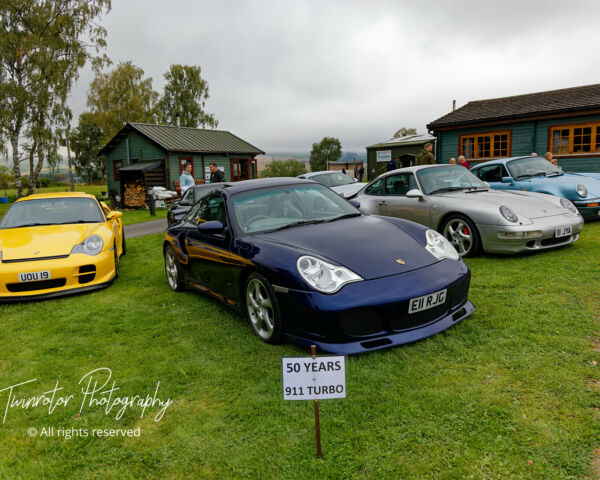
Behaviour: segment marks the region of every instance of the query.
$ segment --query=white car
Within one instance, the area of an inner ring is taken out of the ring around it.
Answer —
[[[317,172],[312,172],[299,175],[298,178],[309,179],[317,182],[330,188],[343,197],[349,197],[357,193],[364,185],[363,183],[359,183],[356,179],[352,179],[347,175],[339,171],[319,171]]]

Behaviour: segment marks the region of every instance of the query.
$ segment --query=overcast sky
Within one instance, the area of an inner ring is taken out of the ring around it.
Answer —
[[[449,112],[455,98],[459,107],[468,101],[600,83],[600,29],[598,25],[600,6],[599,0],[579,1],[398,1],[289,1],[113,0],[113,10],[101,20],[107,31],[107,53],[114,63],[130,60],[152,78],[155,90],[162,91],[164,72],[174,63],[199,65],[211,91],[206,110],[216,115],[220,129],[228,130],[266,151],[309,151],[313,143],[328,135],[339,138],[345,151],[364,152],[365,146],[388,139],[401,127],[415,127],[424,134],[426,124]],[[93,74],[86,68],[72,92],[71,104],[76,116],[85,109],[85,96]]]

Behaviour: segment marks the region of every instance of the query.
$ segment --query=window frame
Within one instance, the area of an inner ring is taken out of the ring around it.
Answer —
[[[555,158],[562,158],[595,157],[600,156],[600,120],[593,121],[548,125],[548,132],[547,151],[551,152]],[[587,127],[591,127],[590,140],[590,151],[588,152],[582,151],[574,152],[574,132],[576,128],[584,128]],[[553,139],[553,132],[556,131],[564,130],[569,129],[568,144],[567,153],[562,153],[554,152]]]
[[[120,182],[120,176],[118,172],[118,169],[123,167],[124,161],[125,160],[112,160],[113,174],[113,181],[116,182]],[[117,168],[117,164],[121,164],[118,166]]]
[[[511,156],[512,148],[512,130],[498,130],[496,131],[478,132],[459,135],[458,146],[459,156],[464,154],[466,161],[485,161],[502,158],[507,158]],[[493,155],[494,151],[495,136],[499,136],[502,135],[507,135],[507,146],[506,155],[496,156]],[[479,142],[476,140],[481,137],[490,137],[489,146],[489,156],[479,156]],[[463,150],[463,140],[468,138],[473,139],[473,156],[467,156]]]

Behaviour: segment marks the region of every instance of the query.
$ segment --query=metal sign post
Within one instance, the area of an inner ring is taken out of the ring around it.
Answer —
[[[316,440],[316,458],[320,459],[322,457],[321,442],[320,427],[319,402],[318,398],[315,398],[314,401],[315,428]],[[316,359],[316,345],[312,344],[311,347],[311,353],[313,360]]]

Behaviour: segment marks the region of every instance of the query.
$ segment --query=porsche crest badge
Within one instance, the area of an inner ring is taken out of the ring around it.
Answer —
[[[406,262],[402,259],[396,259],[396,262],[399,264],[404,265],[405,263]]]

